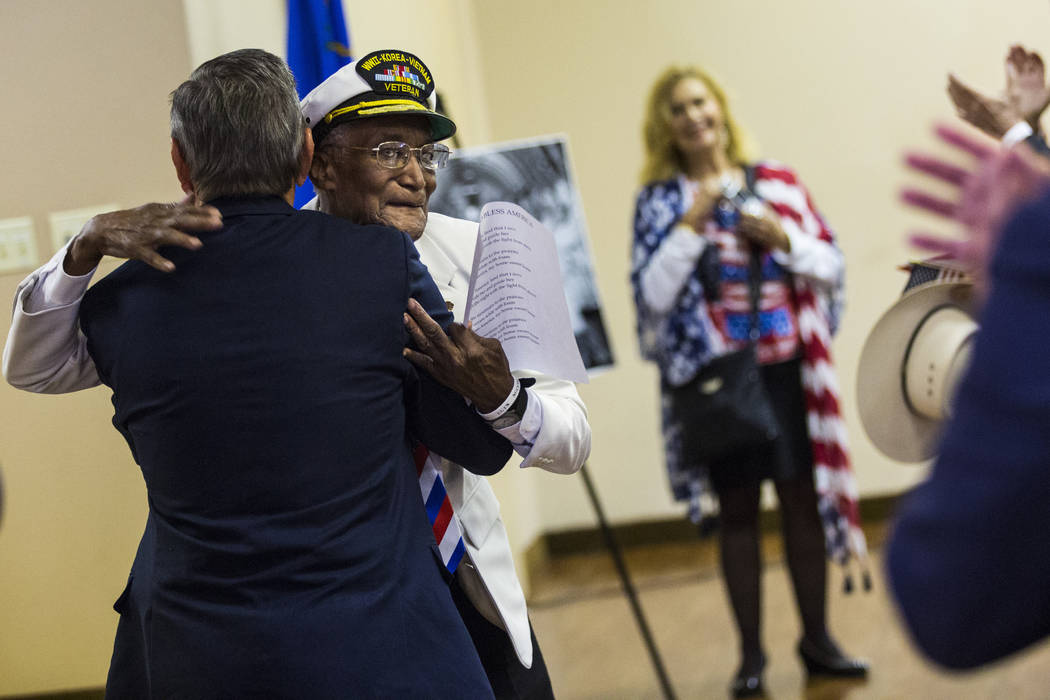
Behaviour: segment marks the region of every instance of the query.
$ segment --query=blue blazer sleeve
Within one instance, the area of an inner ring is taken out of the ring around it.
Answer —
[[[904,618],[918,646],[933,660],[952,669],[972,668],[1015,652],[1050,634],[1050,353],[1046,350],[1050,331],[1050,194],[1022,210],[1005,229],[992,269],[990,296],[982,313],[971,366],[959,387],[954,412],[929,479],[905,501],[888,548],[887,565],[892,587]]]
[[[1050,149],[1043,136],[1039,133],[1034,133],[1024,140],[1034,151],[1044,156],[1050,157]]]
[[[427,372],[419,370],[406,361],[410,378],[406,384],[406,403],[409,434],[431,450],[477,474],[488,475],[498,472],[509,460],[513,450],[510,442],[494,430],[467,404],[462,396],[434,380]],[[434,320],[446,331],[454,319],[410,239],[406,234],[409,296],[416,299]]]
[[[407,265],[409,289],[409,296],[416,299],[427,312],[446,332],[453,321],[453,316],[424,263],[420,259],[418,252],[408,235],[402,233],[407,249]]]

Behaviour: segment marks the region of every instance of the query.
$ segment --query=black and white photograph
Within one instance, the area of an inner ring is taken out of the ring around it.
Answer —
[[[478,222],[482,206],[491,201],[506,201],[518,204],[553,232],[560,261],[564,288],[577,343],[586,368],[590,370],[613,365],[613,358],[603,321],[583,212],[573,175],[567,139],[563,136],[549,136],[535,139],[457,150],[446,168],[440,174],[439,186],[430,200],[430,211]]]

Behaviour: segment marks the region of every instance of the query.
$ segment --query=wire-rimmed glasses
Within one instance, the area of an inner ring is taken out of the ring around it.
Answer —
[[[446,167],[451,151],[445,144],[426,144],[420,147],[412,147],[403,142],[386,141],[373,148],[354,146],[346,147],[352,150],[372,151],[379,165],[389,169],[401,169],[407,165],[411,156],[415,154],[422,168],[429,171],[433,171]]]

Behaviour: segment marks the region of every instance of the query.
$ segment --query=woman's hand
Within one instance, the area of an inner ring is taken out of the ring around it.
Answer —
[[[691,206],[682,217],[680,222],[692,228],[696,234],[700,235],[704,232],[707,222],[710,218],[715,203],[721,192],[710,192],[701,185],[698,189]]]
[[[761,210],[756,206],[754,211],[742,210],[735,231],[746,240],[759,247],[782,250],[789,253],[791,249],[790,240],[780,224],[778,215],[766,204],[762,204]]]

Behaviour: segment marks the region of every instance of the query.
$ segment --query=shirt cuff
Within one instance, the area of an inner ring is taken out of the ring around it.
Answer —
[[[69,305],[82,299],[97,268],[83,275],[75,276],[68,275],[62,268],[68,245],[57,252],[49,262],[40,270],[35,286],[24,299],[23,308],[27,313],[36,313]]]
[[[1029,137],[1033,135],[1034,131],[1030,124],[1025,121],[1020,121],[1007,130],[1002,139],[1002,145],[1008,147],[1012,147],[1022,142]]]
[[[510,441],[520,455],[527,457],[542,426],[542,402],[528,389],[524,388],[521,390],[527,393],[528,401],[524,414],[519,422],[502,428],[495,428],[496,432]]]
[[[49,306],[63,306],[80,300],[84,295],[97,268],[93,268],[90,272],[83,275],[75,276],[67,275],[60,265],[52,274],[48,275],[43,284],[45,303]]]

